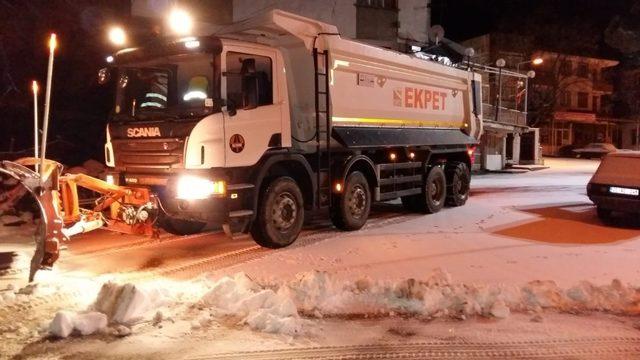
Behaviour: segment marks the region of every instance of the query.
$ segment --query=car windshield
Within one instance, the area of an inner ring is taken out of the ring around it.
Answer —
[[[178,119],[207,114],[213,109],[213,79],[214,71],[210,54],[200,53],[196,54],[184,54],[158,58],[151,61],[123,66],[119,69],[117,85],[116,103],[114,113],[116,117],[131,120],[145,120],[163,118],[174,118]]]

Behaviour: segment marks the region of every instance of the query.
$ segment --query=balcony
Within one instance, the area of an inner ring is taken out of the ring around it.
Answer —
[[[500,106],[498,116],[497,123],[501,124],[517,126],[526,127],[527,125],[526,113],[512,109],[501,107]],[[483,122],[496,122],[496,117],[495,106],[490,104],[482,103],[483,115]]]

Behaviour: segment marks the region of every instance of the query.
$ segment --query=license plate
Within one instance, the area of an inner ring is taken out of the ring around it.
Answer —
[[[625,195],[629,195],[636,196],[640,195],[640,190],[636,189],[617,187],[610,187],[609,191],[612,193]]]

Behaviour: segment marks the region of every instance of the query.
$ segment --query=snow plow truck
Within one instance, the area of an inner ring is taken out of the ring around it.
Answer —
[[[146,189],[130,212],[132,220],[140,206],[152,207],[160,214],[162,227],[174,234],[199,233],[207,223],[219,223],[227,234],[250,233],[258,244],[271,248],[286,247],[295,241],[303,227],[305,211],[328,209],[332,223],[341,230],[358,230],[366,223],[372,203],[400,198],[404,207],[417,212],[436,213],[445,205],[462,206],[468,198],[473,151],[482,132],[480,74],[343,38],[335,26],[275,9],[245,21],[226,26],[210,35],[156,40],[139,47],[118,51],[98,76],[100,83],[113,82],[116,88],[115,105],[106,129],[105,160],[109,170],[105,183],[127,189]]]

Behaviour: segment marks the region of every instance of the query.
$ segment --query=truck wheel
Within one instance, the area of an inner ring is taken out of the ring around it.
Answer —
[[[370,212],[371,202],[371,195],[367,179],[362,172],[354,171],[347,176],[344,187],[343,193],[333,199],[331,211],[331,218],[333,225],[342,230],[357,230],[363,227],[367,220]]]
[[[470,184],[470,173],[466,164],[462,162],[455,162],[446,168],[447,192],[446,204],[450,206],[461,206],[465,204],[469,196]]]
[[[418,205],[420,211],[429,214],[436,213],[442,209],[445,203],[446,195],[446,178],[444,172],[440,166],[434,166],[429,171],[425,180],[423,191],[423,193],[417,201]]]
[[[274,248],[280,248],[288,246],[296,240],[302,228],[304,220],[304,206],[302,194],[296,182],[291,177],[280,177],[273,180],[262,194],[259,200],[257,217],[253,224],[250,232],[256,242],[263,247]]]
[[[194,221],[171,217],[166,217],[162,222],[163,229],[172,234],[177,235],[189,235],[198,233],[202,231],[206,225],[204,222]]]

